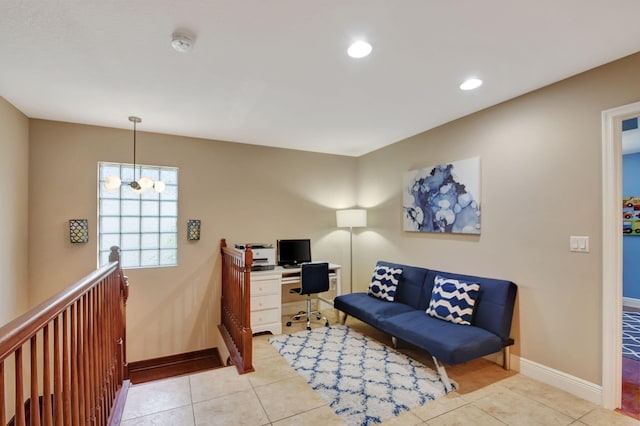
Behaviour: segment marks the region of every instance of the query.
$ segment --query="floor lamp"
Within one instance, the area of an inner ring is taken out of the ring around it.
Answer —
[[[367,211],[364,209],[347,209],[345,210],[337,210],[336,215],[337,227],[342,228],[349,227],[350,237],[350,294],[353,290],[353,252],[352,247],[353,227],[365,227],[367,224]]]

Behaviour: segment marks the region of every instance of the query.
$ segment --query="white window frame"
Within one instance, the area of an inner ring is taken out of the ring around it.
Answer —
[[[111,246],[116,245],[120,248],[122,267],[128,269],[178,266],[178,184],[179,172],[177,167],[170,167],[135,164],[135,177],[132,163],[98,162],[98,233],[97,256],[98,266],[106,265]],[[138,195],[129,187],[128,183],[142,176],[147,176],[154,180],[161,179],[166,185],[166,189],[160,193],[151,188]],[[111,192],[104,187],[105,178],[111,175],[119,176],[123,183],[119,188]]]

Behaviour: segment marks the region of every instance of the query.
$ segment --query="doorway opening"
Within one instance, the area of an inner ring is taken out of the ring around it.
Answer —
[[[603,302],[602,334],[603,338],[602,359],[602,406],[610,409],[621,408],[622,390],[622,293],[622,231],[623,226],[622,203],[622,122],[640,115],[640,102],[635,103],[604,111],[602,115],[602,156],[603,226],[602,230],[603,252],[602,298]]]

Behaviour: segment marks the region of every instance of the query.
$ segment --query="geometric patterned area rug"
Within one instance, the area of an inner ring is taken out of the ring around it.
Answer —
[[[312,330],[274,337],[268,340],[288,362],[312,387],[347,424],[354,426],[378,424],[403,412],[419,406],[446,394],[445,388],[436,372],[420,363],[345,326],[336,326],[316,328]]]
[[[623,350],[622,355],[624,357],[640,361],[640,312],[623,311],[623,325],[622,348]]]

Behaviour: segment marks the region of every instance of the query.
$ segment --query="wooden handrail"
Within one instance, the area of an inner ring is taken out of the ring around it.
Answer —
[[[125,343],[126,331],[126,303],[128,296],[128,282],[120,267],[118,247],[112,247],[108,265],[98,269],[0,328],[0,425],[5,426],[8,418],[13,416],[11,423],[17,426],[40,425],[118,424],[121,408],[128,384]],[[8,370],[4,363],[13,356],[13,378],[14,387],[5,388]],[[7,405],[9,395],[15,402],[11,411]],[[22,355],[29,352],[29,362],[25,364]],[[29,396],[25,402],[25,390]]]
[[[249,244],[242,253],[238,251],[227,247],[226,240],[222,238],[220,246],[222,259],[222,280],[221,299],[221,323],[218,327],[229,352],[231,361],[236,367],[240,374],[254,371],[252,364],[252,334],[250,322],[250,280],[251,266],[253,262],[253,254]]]
[[[18,347],[23,345],[26,337],[31,336],[41,329],[43,324],[47,324],[60,314],[63,310],[69,306],[87,291],[94,284],[100,281],[118,269],[118,262],[112,262],[91,273],[59,293],[53,296],[0,328],[0,359],[4,359],[15,351]]]

